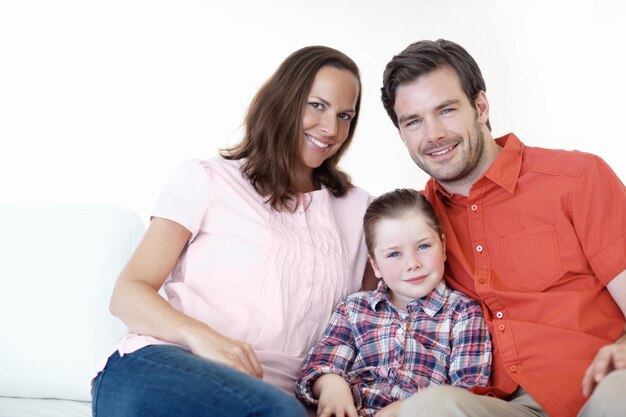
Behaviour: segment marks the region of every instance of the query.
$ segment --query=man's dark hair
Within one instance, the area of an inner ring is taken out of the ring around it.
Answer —
[[[413,43],[399,54],[394,56],[385,68],[383,78],[382,97],[381,97],[384,107],[395,126],[399,128],[397,116],[394,110],[396,90],[400,86],[414,81],[421,77],[441,68],[452,68],[459,78],[461,86],[472,105],[481,91],[486,91],[486,86],[479,67],[476,62],[464,48],[454,42],[442,39],[436,41],[424,40]],[[491,131],[491,126],[487,120],[487,126]]]

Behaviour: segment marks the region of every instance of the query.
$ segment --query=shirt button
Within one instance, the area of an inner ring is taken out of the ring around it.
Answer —
[[[478,279],[479,283],[484,284],[486,281],[486,279],[482,277]]]
[[[510,366],[510,368],[511,372],[516,373],[517,369],[518,368],[514,365]]]
[[[496,317],[499,319],[502,319],[503,317],[503,313],[499,311],[496,313]]]
[[[504,331],[505,330],[505,326],[504,324],[500,324],[499,326],[498,324],[498,328],[500,331]]]
[[[477,247],[476,245],[476,251],[480,253],[483,251],[483,247],[482,245],[478,245]]]
[[[471,210],[475,212],[478,210],[478,206],[476,204],[472,204],[474,205],[471,205]]]

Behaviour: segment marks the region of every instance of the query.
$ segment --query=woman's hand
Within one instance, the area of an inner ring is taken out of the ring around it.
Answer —
[[[253,349],[249,344],[226,337],[199,323],[200,328],[194,326],[197,330],[191,330],[186,338],[186,345],[190,348],[191,352],[200,357],[214,361],[225,365],[258,378],[262,378],[263,372],[259,361]]]
[[[262,370],[254,352],[249,345],[221,335],[203,323],[188,316],[173,308],[158,292],[172,270],[191,236],[191,232],[178,223],[163,218],[153,218],[141,242],[120,275],[116,283],[110,305],[111,312],[122,320],[131,332],[155,337],[170,342],[189,347],[192,352],[201,357],[219,362],[254,376],[262,377]]]
[[[318,378],[313,385],[313,392],[319,399],[317,411],[317,417],[358,417],[350,387],[346,381],[341,376],[334,374],[325,374]]]

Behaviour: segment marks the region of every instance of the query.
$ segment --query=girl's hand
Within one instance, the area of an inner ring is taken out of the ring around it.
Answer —
[[[375,417],[397,417],[400,408],[404,400],[400,400],[392,403],[380,410],[375,414]]]
[[[318,394],[319,401],[317,411],[317,417],[358,417],[353,398],[352,393],[348,384],[341,376],[333,374],[325,374],[318,378],[314,383],[313,389],[314,394]]]
[[[193,354],[225,365],[258,378],[262,378],[263,371],[254,351],[249,344],[229,338],[214,331],[200,324],[201,327],[196,330],[191,330],[186,338],[187,344]]]

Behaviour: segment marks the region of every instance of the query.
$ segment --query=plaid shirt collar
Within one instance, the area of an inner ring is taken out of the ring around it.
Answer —
[[[413,300],[408,303],[406,310],[409,314],[420,308],[430,317],[434,317],[443,307],[450,294],[450,290],[443,278],[430,293],[421,298]],[[385,306],[397,310],[401,310],[392,304],[389,294],[389,289],[382,279],[378,283],[377,289],[374,291],[374,295],[370,301],[370,306],[375,312],[379,308],[384,310]]]

